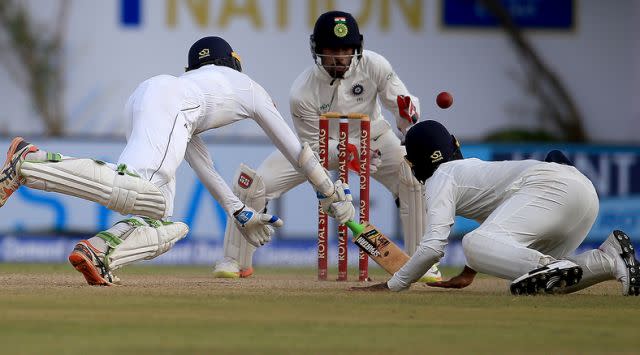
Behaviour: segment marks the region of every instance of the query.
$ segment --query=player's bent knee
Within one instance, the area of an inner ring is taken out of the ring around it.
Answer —
[[[477,251],[477,243],[481,242],[482,236],[474,232],[469,233],[464,236],[461,242],[467,265],[468,266],[474,269],[477,269],[478,265],[476,262],[477,260],[477,256],[475,252]]]
[[[243,203],[257,211],[261,211],[266,207],[265,192],[265,185],[262,176],[258,175],[256,171],[246,165],[241,163],[234,180],[233,191]]]
[[[472,239],[474,238],[474,234],[472,233],[468,233],[463,237],[461,242],[463,249],[463,250],[467,250],[472,247],[473,242]]]
[[[170,250],[176,242],[184,238],[190,230],[186,224],[179,222],[174,222],[170,223],[158,221],[153,221],[155,222],[148,225],[136,226],[132,232],[123,241],[108,252],[107,257],[108,266],[110,270],[115,270],[125,265],[142,260],[150,260]]]

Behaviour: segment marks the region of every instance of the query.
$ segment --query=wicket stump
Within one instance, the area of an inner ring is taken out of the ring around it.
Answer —
[[[349,156],[347,150],[349,142],[349,123],[355,120],[360,120],[359,177],[360,194],[359,211],[359,219],[361,223],[369,219],[370,150],[370,121],[367,115],[355,113],[344,114],[331,112],[321,115],[319,122],[319,146],[318,150],[321,164],[328,170],[329,164],[328,158],[329,150],[329,122],[333,119],[339,120],[338,151],[339,160],[338,165],[339,177],[343,182],[348,183],[348,166]],[[328,217],[319,205],[318,234],[318,280],[327,280],[328,274]],[[338,228],[338,281],[344,281],[348,280],[347,271],[348,260],[347,249],[349,239],[346,226],[341,224]],[[368,280],[368,255],[360,249],[359,254],[359,281]]]

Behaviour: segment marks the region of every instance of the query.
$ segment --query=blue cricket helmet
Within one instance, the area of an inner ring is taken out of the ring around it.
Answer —
[[[313,33],[310,37],[311,52],[314,57],[320,52],[322,48],[354,48],[357,54],[362,55],[363,39],[363,35],[360,33],[358,25],[355,19],[350,13],[339,11],[330,11],[320,15],[315,24]]]
[[[242,73],[242,70],[240,58],[227,41],[220,37],[212,36],[208,36],[200,39],[193,44],[190,49],[188,55],[188,66],[184,69],[187,71],[197,69],[204,65],[211,64],[229,67]]]
[[[410,165],[414,176],[422,183],[432,176],[440,164],[450,161],[463,158],[458,141],[443,125],[436,121],[432,120],[426,120],[417,123],[408,130],[405,139],[405,144],[407,153],[406,158]]]

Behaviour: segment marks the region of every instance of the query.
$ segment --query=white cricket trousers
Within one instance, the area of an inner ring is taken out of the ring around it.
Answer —
[[[464,236],[462,243],[468,266],[480,272],[511,280],[515,279],[556,259],[565,258],[582,243],[595,221],[599,207],[598,197],[592,183],[574,167],[556,164],[542,164],[529,169],[521,179],[514,183],[510,194],[499,207],[495,209],[477,229]]]
[[[166,204],[166,211],[165,216],[170,217],[173,213],[175,190],[175,177],[177,169],[184,158],[188,142],[190,138],[189,125],[186,118],[189,112],[185,109],[183,95],[179,86],[175,82],[176,78],[169,76],[158,76],[144,82],[136,89],[129,99],[125,107],[125,117],[128,125],[127,134],[127,144],[118,160],[118,164],[126,164],[128,169],[157,186],[165,198]]]

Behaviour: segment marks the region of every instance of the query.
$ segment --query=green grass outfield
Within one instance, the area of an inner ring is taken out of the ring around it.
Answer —
[[[419,285],[404,293],[368,293],[347,291],[349,287],[362,284],[357,282],[315,281],[315,269],[258,269],[255,277],[243,280],[221,280],[212,278],[208,267],[137,266],[124,270],[120,275],[124,285],[115,287],[89,287],[81,276],[68,265],[28,265],[0,264],[0,354],[365,354],[546,353],[569,354],[602,353],[640,353],[640,297],[620,297],[619,283],[609,282],[578,294],[558,296],[516,297],[509,295],[506,281],[481,276],[470,288],[462,290],[441,290]],[[386,278],[377,267],[372,273],[377,282]],[[449,269],[444,273],[450,277],[458,271]]]

